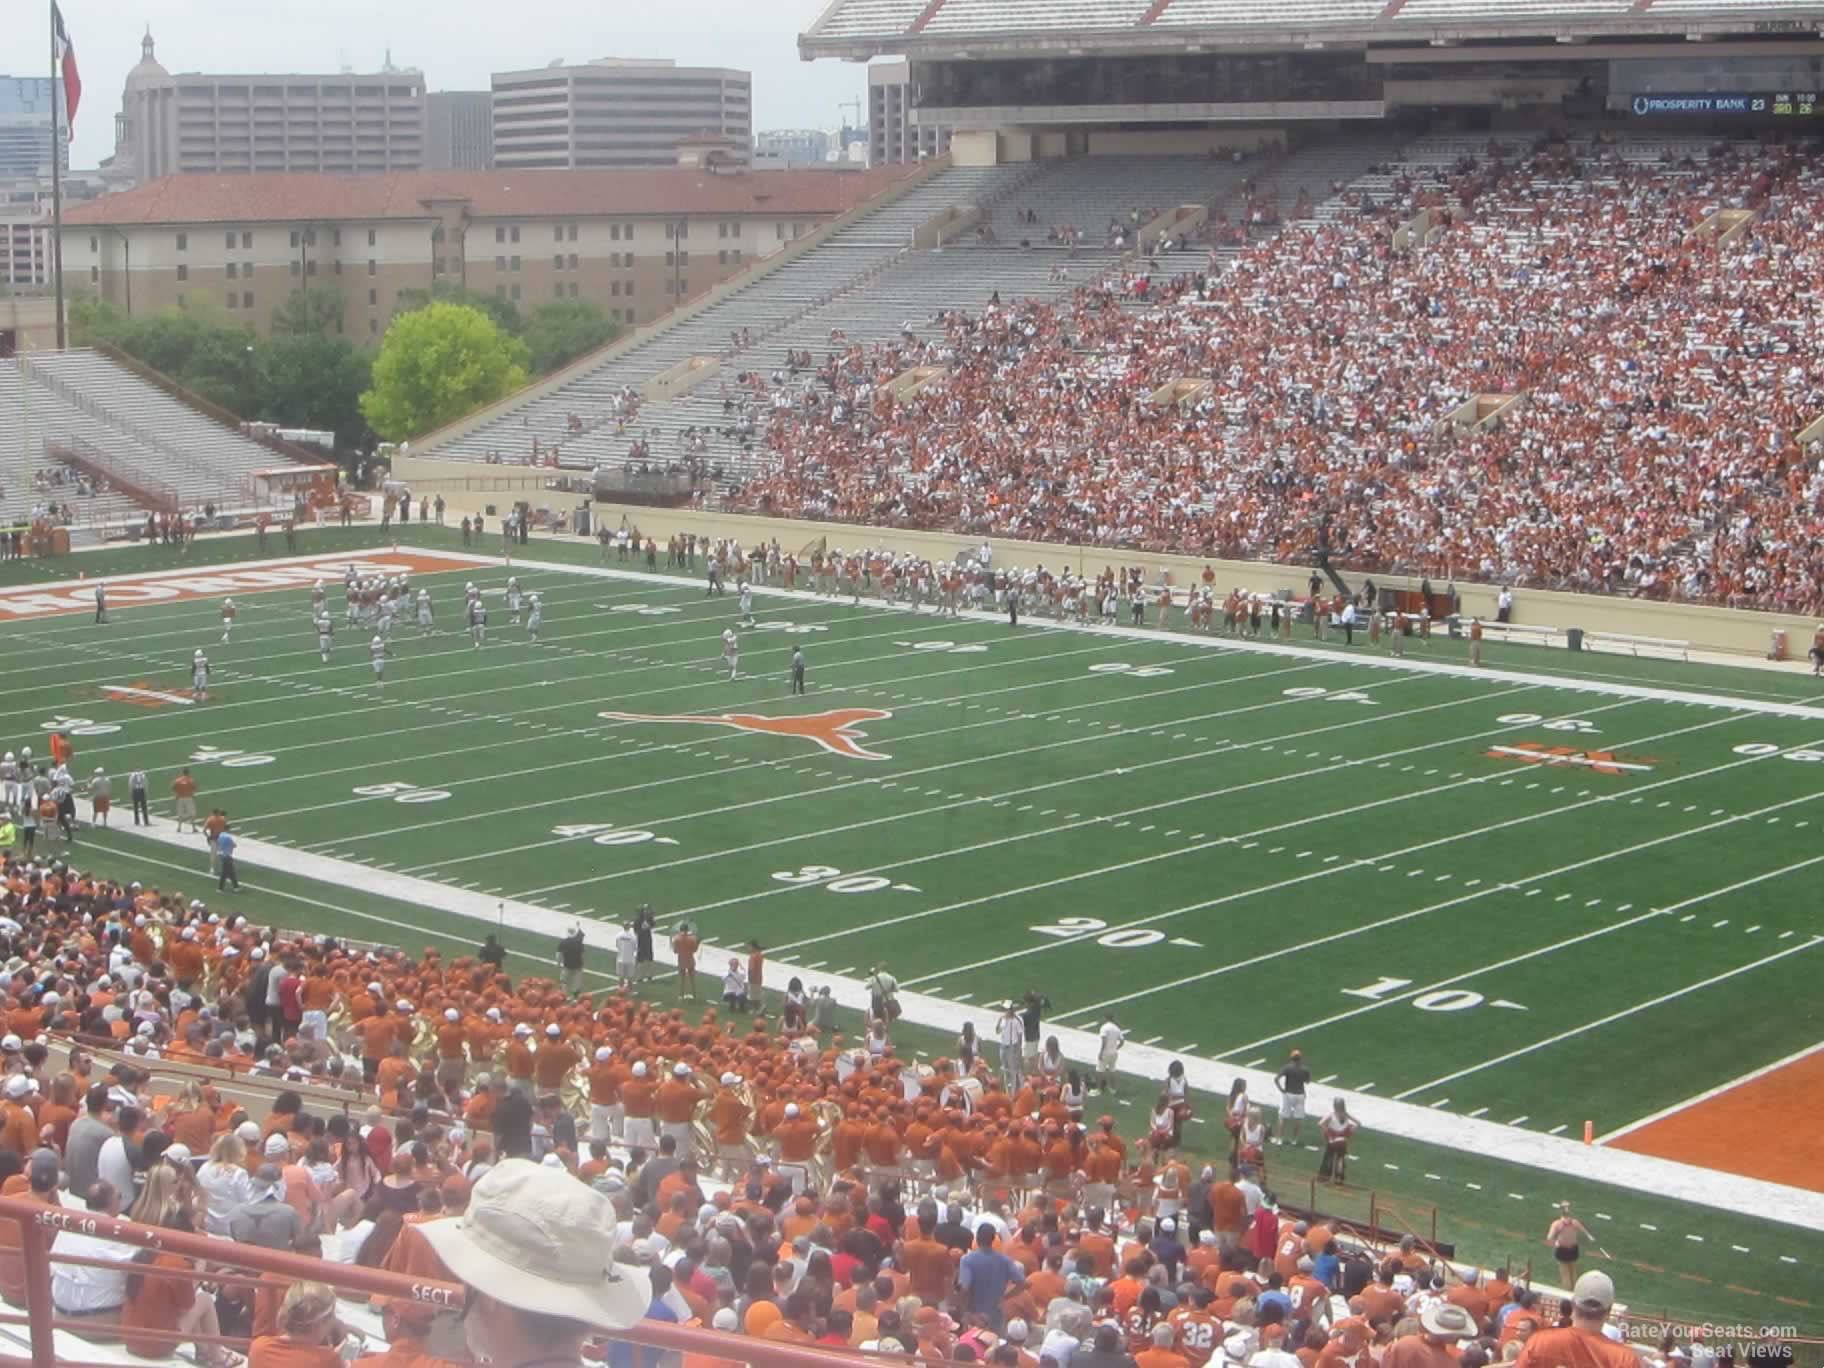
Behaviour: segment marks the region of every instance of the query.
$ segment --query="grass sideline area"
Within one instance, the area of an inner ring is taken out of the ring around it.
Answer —
[[[9,738],[80,717],[78,766],[108,765],[122,823],[125,771],[146,766],[158,795],[185,762],[245,835],[346,861],[355,877],[341,887],[249,865],[240,902],[262,920],[402,944],[468,948],[483,930],[358,887],[359,869],[392,870],[601,919],[653,900],[667,928],[686,915],[718,944],[757,936],[774,956],[774,985],[796,965],[842,973],[883,958],[916,990],[973,1009],[1030,984],[1049,993],[1060,1021],[1090,1029],[1110,1009],[1134,1038],[1236,1064],[1275,1064],[1297,1043],[1325,1083],[1524,1126],[1610,1130],[1817,1041],[1815,1012],[1742,1013],[1744,1002],[1808,1002],[1817,919],[1805,897],[1823,768],[1812,759],[1824,722],[1755,708],[1818,699],[1795,674],[1491,646],[1490,668],[1556,676],[1541,683],[1395,670],[1361,646],[1281,657],[1178,638],[1119,639],[837,602],[762,598],[732,686],[716,660],[734,598],[705,600],[701,585],[566,574],[598,561],[595,545],[538,541],[514,573],[547,599],[543,644],[510,627],[498,593],[509,571],[488,565],[426,574],[443,630],[424,641],[402,620],[383,694],[372,687],[363,634],[342,631],[338,581],[329,584],[339,640],[330,666],[318,662],[302,587],[245,595],[232,644],[219,646],[219,598],[115,607],[105,628],[75,614],[7,622]],[[1641,1312],[1818,1326],[1816,1234],[1371,1132],[1353,1176],[1416,1213],[1438,1208],[1440,1234],[1476,1262],[1542,1260],[1551,1204],[1568,1198],[1617,1257],[1623,1298]],[[248,536],[116,551],[0,567],[0,584],[226,566],[256,553]],[[787,713],[865,707],[866,761],[777,734],[597,714]],[[77,842],[123,876],[201,886],[203,862],[114,832]],[[180,691],[195,647],[218,669],[209,703],[148,710],[100,691],[110,681]],[[466,579],[489,591],[492,644],[477,653],[453,625]],[[360,554],[395,540],[360,529],[305,529],[298,554]],[[1572,745],[1616,763],[1570,766],[1490,752],[1517,742]],[[1271,1180],[1297,1203],[1316,1156],[1273,1150]],[[808,647],[812,692],[794,709],[782,667],[794,643]],[[1130,1134],[1142,1128],[1151,1088],[1135,1078],[1111,1106]],[[1724,702],[1586,693],[1575,682],[1692,690]],[[1204,1097],[1195,1149],[1217,1151],[1219,1099]],[[399,545],[453,551],[457,535],[411,527]],[[953,1037],[908,1027],[914,1050],[951,1054]],[[550,942],[508,929],[515,947],[548,964]],[[1460,644],[1437,640],[1430,658],[1460,662]]]

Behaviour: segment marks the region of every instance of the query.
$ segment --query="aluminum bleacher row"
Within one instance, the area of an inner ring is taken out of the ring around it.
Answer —
[[[1003,299],[1058,297],[1103,275],[1132,250],[1132,223],[1185,204],[1219,205],[1238,219],[1244,179],[1275,193],[1288,210],[1302,187],[1315,203],[1398,147],[1392,135],[1367,135],[1305,149],[1286,157],[1243,161],[1177,157],[1085,158],[983,169],[947,169],[907,196],[859,220],[781,269],[577,376],[421,453],[443,459],[525,461],[536,436],[541,453],[556,445],[567,469],[620,464],[636,439],[645,439],[656,462],[683,458],[685,431],[710,432],[703,458],[719,471],[723,487],[758,472],[767,457],[730,434],[739,414],[725,412],[721,384],[712,382],[669,404],[647,403],[622,431],[609,416],[616,396],[688,357],[727,353],[731,331],[751,329],[755,345],[724,358],[723,380],[747,368],[769,373],[783,365],[786,350],[808,350],[819,363],[829,353],[833,329],[862,344],[923,331],[939,309],[979,310],[998,292]],[[978,205],[994,236],[984,241],[971,230],[940,250],[908,250],[912,230],[948,207]],[[1078,251],[1045,241],[1050,230],[1065,225],[1079,230]],[[1126,248],[1110,245],[1110,220],[1129,226]],[[567,431],[571,414],[586,426],[582,435]],[[1206,264],[1202,251],[1186,270]],[[1037,222],[1018,221],[1029,210]]]
[[[56,453],[72,446],[105,470],[130,472],[141,488],[157,491],[187,510],[210,504],[229,514],[261,505],[251,476],[283,462],[273,451],[201,413],[95,351],[78,349],[64,352],[34,352],[0,368],[0,520],[21,520],[46,496],[33,490],[31,472],[59,464]],[[73,504],[79,527],[96,528],[142,522],[148,507],[122,491],[80,500],[66,487],[48,492],[58,501]]]
[[[1095,33],[1137,28],[1158,29],[1346,25],[1355,30],[1366,26],[1394,33],[1431,24],[1500,19],[1589,21],[1641,13],[1691,15],[1744,11],[1775,12],[1812,9],[1814,0],[1593,0],[1503,0],[1497,16],[1485,0],[844,0],[829,7],[805,36],[814,41],[885,39],[913,34],[933,36],[1041,32]]]

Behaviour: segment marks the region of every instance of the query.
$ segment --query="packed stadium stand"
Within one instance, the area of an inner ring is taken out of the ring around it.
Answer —
[[[1243,1094],[1200,1158],[1187,1123],[1223,1098],[1164,1097],[1143,1123],[1096,1116],[1095,1081],[1048,1049],[1003,1051],[997,1068],[967,1035],[953,1057],[915,1066],[894,1053],[890,1020],[845,1045],[827,1002],[763,999],[739,965],[684,981],[690,1009],[654,1007],[637,987],[590,993],[503,971],[492,936],[471,956],[419,955],[261,927],[184,897],[97,879],[65,865],[7,859],[0,902],[7,952],[0,1078],[0,1296],[32,1323],[0,1326],[0,1343],[19,1355],[49,1335],[58,1361],[232,1368],[341,1363],[394,1368],[466,1361],[501,1306],[548,1310],[532,1282],[501,1282],[503,1264],[578,1287],[630,1276],[635,1292],[583,1324],[710,1362],[781,1368],[803,1344],[930,1362],[1084,1362],[1162,1368],[1409,1362],[1401,1342],[1462,1345],[1463,1362],[1550,1366],[1568,1325],[1630,1345],[1594,1363],[1689,1368],[1668,1351],[1690,1327],[1627,1330],[1608,1273],[1580,1277],[1573,1302],[1509,1268],[1472,1268],[1419,1236],[1327,1221],[1292,1202],[1310,1168],[1297,1125],[1273,1127]],[[1355,1125],[1324,1129],[1323,1169],[1340,1183]],[[598,1360],[599,1350],[556,1359],[557,1312],[541,1326],[546,1363]],[[471,1227],[495,1258],[475,1261],[459,1233]],[[545,1264],[560,1236],[578,1270]],[[603,1346],[609,1364],[635,1362],[626,1341]]]
[[[143,521],[148,513],[169,514],[212,506],[222,515],[262,508],[266,501],[254,484],[254,473],[287,464],[285,456],[181,401],[97,351],[74,349],[63,352],[39,351],[0,365],[0,521],[12,524],[35,520],[52,503],[60,509],[53,521],[88,534]]]
[[[1660,141],[1506,144],[1483,139],[1477,156],[1462,139],[1419,144],[1345,191],[1339,212],[1251,246],[1224,275],[1188,268],[1143,312],[1131,308],[1132,280],[1080,292],[1065,306],[1033,304],[957,317],[939,346],[966,359],[944,380],[894,408],[866,402],[883,379],[931,358],[917,345],[851,350],[834,368],[834,403],[779,414],[769,436],[782,468],[737,496],[739,505],[782,514],[1291,561],[1323,544],[1352,566],[1815,610],[1824,578],[1814,516],[1824,479],[1791,437],[1824,410],[1817,292],[1800,286],[1822,266],[1815,230],[1824,182],[1816,148]],[[1483,394],[1530,397],[1509,422],[1461,435],[1445,419]],[[1145,396],[1186,376],[1210,382],[1187,408],[1156,409]],[[1700,229],[1720,210],[1755,213],[1753,229],[1726,243]],[[1432,215],[1424,244],[1395,251],[1392,235],[1422,212]]]

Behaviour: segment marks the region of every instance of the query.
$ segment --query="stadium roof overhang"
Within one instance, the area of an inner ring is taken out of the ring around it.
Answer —
[[[953,61],[992,59],[1140,55],[1152,53],[1335,50],[1372,48],[1505,46],[1526,42],[1602,48],[1627,40],[1696,42],[1748,38],[1817,38],[1824,35],[1824,4],[1770,4],[1766,7],[1660,13],[1649,10],[1596,16],[1567,14],[1500,17],[1498,4],[1484,17],[1418,21],[1380,17],[1364,22],[1239,25],[1171,24],[1168,5],[1157,22],[1071,28],[1013,28],[962,33],[917,31],[896,24],[871,31],[844,12],[866,0],[832,0],[812,28],[799,36],[800,58],[863,61],[886,55]]]

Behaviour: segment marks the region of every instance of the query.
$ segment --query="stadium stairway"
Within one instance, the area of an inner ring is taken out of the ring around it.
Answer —
[[[827,309],[832,302],[860,289],[909,250],[913,232],[946,209],[982,202],[1019,176],[1023,168],[948,168],[897,200],[859,218],[801,256],[671,327],[659,329],[562,385],[511,407],[491,420],[420,451],[444,459],[489,460],[492,455],[517,462],[528,454],[535,436],[541,448],[561,445],[565,466],[586,465],[625,452],[630,436],[612,436],[612,419],[606,419],[618,394],[693,356],[721,356],[729,351],[731,336],[747,329],[754,345],[732,359],[738,369],[744,354],[758,363],[778,359],[787,343],[778,337],[782,325]],[[567,429],[570,415],[576,414],[591,430],[579,439]],[[830,325],[821,328],[825,346]]]
[[[71,465],[113,473],[120,490],[139,489],[144,500],[120,493],[80,500],[79,525],[96,530],[142,520],[148,507],[171,502],[189,509],[213,503],[219,511],[233,512],[261,506],[251,480],[255,472],[284,462],[270,449],[206,416],[95,351],[75,349],[63,352],[37,352],[0,367],[0,517],[23,517],[45,496],[64,503],[70,489],[34,491],[29,472],[59,463],[57,452],[74,453]]]
[[[1111,242],[1110,223],[1122,223],[1130,246],[1135,224],[1178,205],[1222,203],[1239,194],[1243,179],[1287,187],[1287,199],[1303,184],[1325,194],[1332,179],[1349,180],[1398,146],[1392,138],[1361,138],[1279,159],[1240,162],[1172,157],[1083,158],[985,168],[949,168],[897,201],[859,219],[801,257],[678,324],[607,357],[600,365],[418,454],[447,459],[522,461],[536,436],[541,451],[558,445],[562,466],[574,469],[622,463],[635,439],[645,439],[655,463],[684,459],[693,436],[706,444],[695,453],[710,465],[718,488],[737,484],[770,464],[760,442],[743,439],[738,400],[725,407],[722,384],[708,384],[669,403],[647,403],[623,429],[611,416],[616,396],[693,355],[724,355],[724,377],[735,391],[734,376],[749,369],[768,373],[783,366],[787,350],[807,350],[820,360],[828,354],[833,331],[864,344],[911,333],[926,337],[939,309],[982,309],[993,299],[1056,298],[1119,267],[1128,253]],[[911,231],[948,207],[979,207],[992,236],[968,231],[941,249],[911,250]],[[1049,229],[1067,224],[1079,230],[1078,252],[1044,241]],[[746,328],[753,344],[728,357],[730,335]],[[572,413],[584,424],[581,434],[568,430]],[[1015,221],[1029,210],[1037,223]]]

